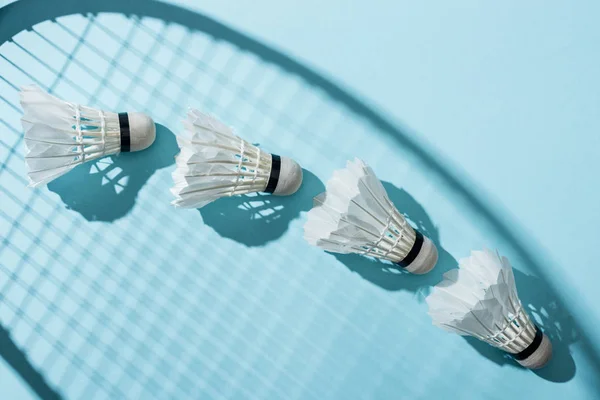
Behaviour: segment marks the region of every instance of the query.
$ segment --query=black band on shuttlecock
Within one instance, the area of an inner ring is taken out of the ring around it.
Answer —
[[[404,259],[396,263],[401,267],[405,268],[413,262],[419,253],[422,247],[424,239],[423,235],[419,231],[415,229],[416,238],[412,248],[411,249]]]
[[[543,339],[543,333],[536,324],[535,326],[536,330],[535,337],[530,345],[522,351],[516,354],[510,354],[514,359],[519,361],[527,358],[533,354],[537,350],[541,344]]]
[[[127,113],[118,113],[119,122],[121,139],[121,152],[130,152],[130,147],[131,142],[130,129],[129,118]]]
[[[263,192],[269,193],[273,193],[277,186],[279,179],[281,168],[281,157],[272,153],[272,163],[271,170],[268,182],[266,188]]]

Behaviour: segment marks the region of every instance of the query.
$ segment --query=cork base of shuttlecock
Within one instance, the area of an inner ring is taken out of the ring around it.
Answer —
[[[302,169],[298,163],[287,157],[281,157],[281,168],[278,182],[273,194],[280,196],[287,196],[296,192],[301,185],[303,177]]]
[[[424,274],[432,270],[435,266],[437,262],[438,258],[438,252],[436,247],[432,241],[428,237],[424,236],[422,246],[417,256],[412,263],[408,265],[405,269],[407,271],[414,274]]]
[[[527,368],[532,369],[538,369],[544,367],[552,357],[552,345],[548,337],[544,334],[541,342],[539,347],[528,357],[522,360],[517,360],[519,364]]]
[[[152,145],[156,137],[156,127],[154,121],[148,116],[142,113],[136,112],[129,112],[128,114],[130,130],[130,150],[131,152],[143,150]]]

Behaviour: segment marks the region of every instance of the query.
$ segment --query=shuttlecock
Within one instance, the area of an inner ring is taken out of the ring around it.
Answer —
[[[535,324],[522,306],[517,293],[512,268],[507,258],[486,249],[482,251],[473,251],[469,257],[459,260],[459,268],[444,273],[444,280],[436,286],[426,300],[429,307],[429,313],[433,320],[433,324],[445,330],[465,336],[472,336],[509,353],[519,363],[528,368],[535,369],[543,367],[552,356],[552,345],[548,338]]]
[[[30,186],[34,187],[47,183],[69,171],[79,164],[122,152],[137,151],[145,149],[151,145],[155,138],[155,125],[152,119],[144,114],[135,112],[129,113],[120,113],[108,112],[63,101],[45,92],[35,85],[22,87],[20,99],[24,114],[21,120],[25,134],[25,143],[27,148],[26,161]]]
[[[245,141],[234,134],[231,128],[216,119],[191,108],[184,123],[184,133],[176,138],[181,151],[176,158],[176,168],[172,175],[175,184],[170,191],[177,197],[171,204],[179,207],[190,208],[200,208],[219,198],[256,192],[267,192],[276,195],[291,195],[297,191],[302,181],[302,169],[296,162],[287,157],[282,157],[262,151],[260,148]]]
[[[348,161],[346,168],[334,172],[333,177],[326,183],[326,192],[316,197],[314,201],[314,207],[308,214],[308,219],[304,227],[304,238],[311,244],[328,251],[339,253],[355,253],[387,260],[397,264],[412,273],[423,274],[429,271],[435,266],[438,256],[437,250],[432,241],[413,228],[390,200],[383,186],[370,167],[359,159]]]

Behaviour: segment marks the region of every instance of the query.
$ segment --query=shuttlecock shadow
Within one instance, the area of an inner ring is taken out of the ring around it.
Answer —
[[[300,212],[309,210],[312,204],[312,198],[314,194],[324,191],[324,185],[314,174],[303,168],[303,181],[299,190],[291,196],[276,196],[264,193],[256,193],[219,199],[207,205],[199,210],[205,224],[213,228],[219,235],[250,247],[261,246],[282,236],[288,228],[290,221],[299,216]]]
[[[544,368],[532,371],[537,375],[552,382],[566,382],[573,378],[576,372],[576,366],[568,346],[579,340],[579,335],[573,320],[571,316],[563,305],[558,302],[551,289],[541,280],[531,275],[526,274],[516,269],[513,269],[519,297],[524,307],[533,318],[535,322],[544,332],[552,342],[553,350],[552,358]],[[472,337],[465,337],[466,341],[480,354],[499,365],[506,365],[518,368],[523,368],[508,355],[493,347]]]
[[[68,209],[78,212],[88,221],[102,221],[109,222],[124,217],[134,206],[138,193],[155,171],[173,164],[178,148],[174,134],[167,128],[160,124],[156,124],[156,139],[154,144],[147,149],[139,152],[123,153],[80,165],[67,173],[48,184],[48,189],[58,194]]]
[[[356,273],[366,280],[388,291],[404,290],[414,292],[421,300],[427,295],[430,287],[441,281],[443,273],[457,266],[457,262],[441,245],[438,231],[433,222],[423,207],[405,190],[397,187],[391,183],[383,181],[383,185],[387,192],[390,199],[396,206],[415,227],[434,242],[438,250],[438,261],[434,269],[425,275],[416,275],[410,274],[393,264],[354,254],[334,254],[334,256],[350,270]]]

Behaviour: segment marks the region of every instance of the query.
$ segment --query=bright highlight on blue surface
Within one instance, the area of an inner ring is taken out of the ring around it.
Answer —
[[[307,67],[198,13],[165,4],[144,1],[62,2],[22,1],[0,10],[0,311],[0,355],[32,391],[44,398],[277,398],[288,399],[391,398],[512,398],[527,393],[534,398],[596,398],[599,392],[600,359],[595,345],[581,325],[582,317],[564,299],[528,242],[433,156],[415,143],[411,134]],[[355,155],[365,159],[383,181],[392,201],[440,248],[440,262],[430,274],[417,278],[359,256],[327,254],[305,244],[301,229],[313,196],[323,191],[323,181]],[[442,272],[457,266],[456,259],[485,246],[497,248],[512,261],[521,300],[554,343],[555,357],[548,368],[536,373],[521,368],[497,350],[476,341],[453,336],[432,327],[423,300],[430,286],[440,281]],[[173,158],[177,151],[173,133],[179,131],[188,105],[213,113],[234,126],[243,137],[279,154],[292,154],[305,169],[303,186],[296,195],[285,199],[261,194],[221,200],[200,210],[179,211],[169,206]],[[156,143],[146,152],[123,154],[80,167],[49,185],[35,190],[26,189],[18,88],[33,82],[64,99],[114,111],[134,110],[146,112],[158,122]]]

